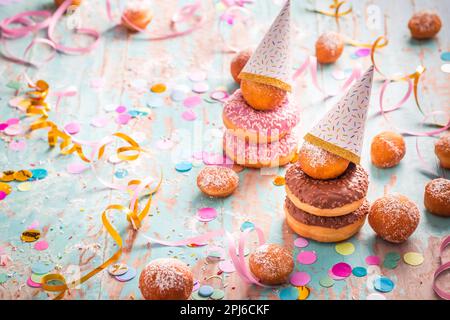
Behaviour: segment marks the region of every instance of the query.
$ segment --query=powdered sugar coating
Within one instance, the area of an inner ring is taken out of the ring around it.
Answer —
[[[326,32],[319,37],[317,41],[317,46],[319,46],[325,49],[329,52],[329,54],[333,56],[337,54],[337,53],[343,45],[343,41],[341,37],[338,33],[332,32]]]
[[[256,249],[250,256],[249,259],[250,269],[255,276],[260,279],[261,282],[268,284],[279,284],[285,282],[290,274],[293,270],[294,264],[291,253],[285,248],[279,245],[273,244],[264,244]]]
[[[265,111],[256,110],[246,103],[240,89],[239,89],[224,103],[223,116],[225,117],[237,128],[249,131],[256,131],[260,134],[270,136],[273,130],[281,134],[291,131],[296,126],[299,121],[299,108],[294,104],[289,102],[288,98],[277,108],[275,110]]]
[[[438,178],[431,181],[425,186],[424,204],[427,210],[432,213],[438,215],[446,217],[450,216],[450,180],[442,178]]]
[[[340,158],[340,157],[331,153],[324,149],[314,145],[305,141],[303,144],[300,152],[305,153],[305,154],[309,160],[309,165],[314,168],[320,168],[331,163],[332,160]]]
[[[193,284],[193,276],[186,264],[176,259],[168,258],[160,258],[152,261],[145,267],[140,276],[139,284],[143,297],[148,300],[183,300],[188,298],[192,292]]]
[[[442,23],[437,13],[430,10],[424,10],[414,14],[410,20],[408,24],[409,29],[410,29],[413,36],[418,39],[431,37],[438,33],[441,27]]]
[[[369,223],[376,233],[385,240],[394,243],[401,243],[408,239],[418,226],[420,218],[420,213],[415,203],[410,200],[406,197],[402,195],[388,195],[375,201],[370,209],[369,218]]]
[[[197,178],[197,184],[200,189],[205,193],[211,196],[223,195],[227,195],[232,192],[236,189],[239,183],[239,176],[231,169],[226,167],[220,166],[207,166],[201,170]]]

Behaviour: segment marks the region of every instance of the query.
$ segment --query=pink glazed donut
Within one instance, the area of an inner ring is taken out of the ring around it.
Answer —
[[[246,167],[254,168],[271,167],[284,166],[293,158],[297,150],[297,140],[294,134],[289,133],[279,140],[268,143],[263,143],[259,144],[243,140],[233,134],[234,131],[226,130],[223,140],[223,147],[227,156],[237,164]]]
[[[261,143],[277,141],[285,136],[299,123],[299,109],[295,104],[289,103],[289,99],[285,99],[282,105],[274,110],[268,111],[262,111],[256,110],[246,103],[243,97],[240,88],[224,103],[223,116],[223,121],[227,129],[234,130],[234,134],[244,140],[256,143]]]

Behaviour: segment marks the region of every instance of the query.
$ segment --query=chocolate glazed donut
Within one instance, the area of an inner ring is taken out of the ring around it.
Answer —
[[[361,166],[351,163],[345,173],[337,178],[328,180],[317,180],[310,177],[302,171],[298,162],[289,168],[286,173],[286,191],[289,198],[296,207],[314,215],[328,217],[340,216],[348,214],[357,210],[364,202],[368,189],[368,174]]]

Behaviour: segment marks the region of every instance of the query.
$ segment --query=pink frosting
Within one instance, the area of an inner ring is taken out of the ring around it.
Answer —
[[[246,130],[252,130],[270,135],[272,130],[278,130],[279,134],[289,132],[296,126],[299,121],[299,109],[297,105],[290,103],[288,98],[285,99],[281,106],[274,110],[270,111],[262,111],[256,110],[247,104],[243,97],[240,89],[238,89],[229,98],[225,103],[223,111],[226,118],[238,128]]]
[[[245,142],[234,135],[233,136],[232,130],[227,130],[224,135],[224,148],[235,155],[240,159],[245,155],[245,161],[251,164],[254,164],[258,162],[265,163],[276,161],[281,157],[287,156],[294,151],[297,146],[297,140],[294,134],[289,133],[278,141],[260,144],[249,142]]]

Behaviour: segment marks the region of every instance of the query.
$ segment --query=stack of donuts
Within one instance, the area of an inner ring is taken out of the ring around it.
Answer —
[[[225,154],[236,163],[243,166],[257,168],[283,166],[291,161],[297,150],[297,140],[292,132],[299,121],[299,111],[297,105],[292,102],[289,93],[273,86],[248,80],[240,80],[237,76],[245,63],[249,58],[249,51],[244,51],[236,56],[231,65],[231,72],[236,81],[240,84],[241,88],[235,91],[224,104],[223,115],[223,121],[226,128],[223,141]]]
[[[285,178],[287,196],[285,202],[285,212],[287,224],[297,233],[302,236],[321,242],[338,242],[349,238],[359,231],[365,222],[369,209],[369,204],[366,198],[368,187],[368,173],[360,166],[305,141],[300,151],[298,161],[287,170]]]

